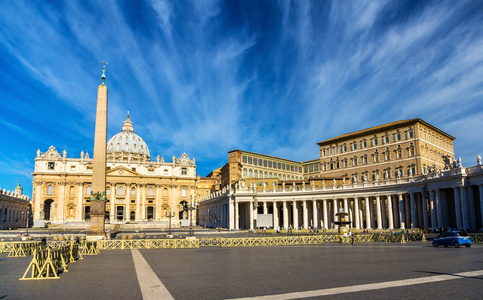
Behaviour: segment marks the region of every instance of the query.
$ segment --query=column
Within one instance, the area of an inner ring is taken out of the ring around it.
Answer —
[[[338,221],[336,215],[338,211],[338,204],[336,199],[333,199],[333,219],[334,221]],[[335,225],[334,223],[334,229],[338,229],[338,225]]]
[[[426,200],[425,193],[421,193],[421,209],[423,216],[423,221],[424,227],[425,229],[429,228],[428,216],[427,205]]]
[[[34,201],[34,204],[32,208],[33,210],[33,217],[35,220],[39,220],[40,218],[40,214],[41,208],[40,210],[41,205],[42,191],[41,186],[42,188],[42,183],[40,182],[35,182],[35,186],[34,187],[36,190],[35,195],[35,199],[31,199]],[[3,220],[2,219],[2,224],[0,224],[0,226],[3,226],[4,224]]]
[[[308,207],[307,200],[304,200],[303,203],[303,225],[304,229],[307,229],[308,227]]]
[[[295,200],[292,202],[293,206],[293,225],[296,230],[299,226],[298,219],[298,213],[297,202]]]
[[[436,206],[435,201],[434,192],[435,191],[431,190],[429,192],[430,209],[431,217],[431,227],[436,229],[437,225]],[[456,200],[455,198],[455,202],[456,204]],[[455,192],[456,194],[456,189]],[[459,195],[458,198],[459,200]]]
[[[391,195],[388,195],[387,197],[388,221],[388,227],[389,229],[393,229],[394,227],[393,212],[392,203],[392,199]]]
[[[125,200],[126,198],[126,209],[127,211],[125,215],[126,217],[125,216],[126,221],[130,221],[131,202],[130,198],[131,196],[131,188],[129,183],[127,183],[125,187],[125,191],[126,195]],[[156,201],[154,202],[157,202],[157,198]]]
[[[370,210],[369,197],[365,197],[365,201],[366,219],[366,227],[367,229],[371,229],[371,215]]]
[[[355,228],[358,229],[360,228],[359,211],[359,200],[356,196],[356,198],[354,198],[354,208]]]
[[[140,212],[141,194],[140,185],[138,184],[136,184],[136,218],[135,216],[136,221],[140,221],[141,219]],[[169,213],[169,210],[168,211]]]
[[[405,211],[404,206],[403,195],[401,194],[398,195],[399,201],[399,215],[400,225],[400,229],[405,229]]]
[[[438,228],[444,227],[443,220],[443,212],[442,207],[440,190],[438,189],[436,189],[435,193],[435,197],[437,213],[437,223]]]
[[[463,187],[459,187],[457,188],[461,190],[461,206],[462,214],[463,228],[466,229],[470,227],[470,222],[468,213],[468,209],[466,193],[464,186]]]
[[[116,185],[116,183],[111,183],[110,193],[111,197],[110,204],[111,209],[110,210],[110,220],[116,220],[115,203]]]
[[[157,184],[156,185],[155,204],[154,214],[155,214],[153,219],[156,220],[161,220],[164,216],[162,215],[161,204],[162,200],[161,199],[162,194],[161,193],[161,186]],[[195,216],[194,214],[193,219],[196,225],[196,214]],[[196,210],[192,212],[196,212]],[[195,196],[196,195],[192,196],[195,197]],[[128,203],[130,203],[129,200]]]
[[[146,185],[142,185],[142,189],[141,206],[141,218],[142,220],[146,220],[146,206]]]
[[[410,193],[410,197],[411,215],[411,228],[417,228],[417,220],[416,209],[415,202],[414,193]]]
[[[276,201],[273,201],[273,228],[276,230],[279,225],[279,220],[278,211],[279,213]]]
[[[283,201],[283,225],[286,230],[289,226],[288,211],[287,205],[287,201]]]
[[[267,202],[263,202],[263,214],[267,214],[268,213]]]
[[[64,219],[65,199],[65,188],[66,182],[60,182],[59,185],[59,202],[57,206],[56,213],[58,217],[57,220],[62,222],[63,223],[64,223]]]
[[[453,189],[454,193],[455,211],[457,227],[458,229],[462,229],[463,227],[462,220],[461,207],[461,203],[459,195],[459,189],[460,188],[456,187]]]
[[[319,222],[319,216],[317,206],[317,200],[313,200],[312,202],[313,210],[313,217],[312,215],[313,223],[313,227],[315,228],[320,227]]]
[[[254,228],[254,205],[253,201],[250,201],[249,204],[249,226],[250,230],[253,230]]]
[[[376,211],[377,225],[377,229],[382,229],[382,221],[381,210],[381,206],[380,197],[378,196],[376,196]]]
[[[83,221],[82,217],[83,209],[83,201],[82,197],[83,189],[83,183],[79,183],[77,184],[78,188],[78,202],[76,212],[76,217],[75,219],[79,221]],[[40,206],[39,209],[40,211]]]
[[[483,220],[483,189],[483,185],[479,185],[479,194],[480,210],[480,220]],[[483,225],[483,221],[482,222],[482,227]],[[482,229],[483,231],[483,226]]]
[[[233,200],[234,213],[233,211],[235,218],[235,223],[234,225],[236,230],[240,229],[240,204],[238,202],[234,201]]]
[[[380,197],[381,210],[382,222],[382,227],[383,229],[388,228],[387,219],[387,213],[386,211],[387,207],[385,199],[382,197]]]
[[[325,229],[328,229],[328,220],[327,203],[328,205],[327,200],[322,200],[323,210],[323,225]]]

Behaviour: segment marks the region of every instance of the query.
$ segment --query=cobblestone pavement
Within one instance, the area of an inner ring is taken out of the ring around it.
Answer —
[[[295,297],[329,299],[399,299],[452,298],[483,299],[483,275],[461,275],[462,272],[477,271],[483,274],[483,245],[474,245],[470,248],[433,248],[429,242],[409,242],[405,244],[368,243],[352,245],[348,244],[327,243],[322,245],[296,246],[231,248],[205,247],[197,249],[163,249],[139,250],[147,266],[175,299],[224,299],[273,295],[274,299],[287,299]],[[60,275],[61,279],[49,280],[19,281],[32,257],[8,258],[6,254],[0,254],[0,299],[64,299],[68,298],[83,299],[141,299],[149,292],[139,284],[140,268],[133,260],[132,250],[106,250],[95,256],[90,256],[69,265],[69,272]],[[359,290],[350,294],[344,291]]]

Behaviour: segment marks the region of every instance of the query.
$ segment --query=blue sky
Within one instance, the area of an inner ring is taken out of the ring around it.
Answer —
[[[109,90],[108,138],[119,132],[126,117],[126,111],[130,111],[135,131],[147,142],[153,159],[159,154],[167,158],[185,153],[196,158],[199,175],[204,176],[227,161],[227,150],[240,149],[301,161],[318,158],[317,142],[342,134],[402,119],[420,118],[456,137],[455,156],[461,157],[464,166],[476,165],[476,154],[483,154],[483,1],[473,1],[199,1],[16,1],[0,1],[0,188],[13,189],[19,179],[26,194],[31,195],[32,172],[37,149],[45,152],[51,144],[61,151],[65,148],[68,157],[79,157],[81,150],[92,154],[95,120],[96,92],[101,80],[101,60],[108,60],[106,84]]]

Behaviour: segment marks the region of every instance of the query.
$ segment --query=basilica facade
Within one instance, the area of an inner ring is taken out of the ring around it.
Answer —
[[[155,221],[166,220],[169,213],[174,214],[174,218],[178,220],[188,219],[189,213],[189,208],[198,202],[200,190],[204,192],[203,188],[197,189],[196,165],[195,158],[191,159],[184,153],[166,160],[158,155],[155,160],[151,160],[149,148],[143,139],[135,133],[133,125],[128,114],[121,131],[110,139],[107,144],[106,202],[106,218],[111,221],[128,222]],[[88,153],[81,152],[80,157],[68,157],[65,150],[60,153],[52,146],[45,152],[37,151],[33,176],[33,188],[32,203],[34,220],[43,220],[53,223],[81,222],[89,220],[93,162]]]

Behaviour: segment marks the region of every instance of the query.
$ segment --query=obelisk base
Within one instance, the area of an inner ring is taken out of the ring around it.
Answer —
[[[87,236],[101,236],[101,237],[105,236],[105,201],[101,200],[91,200],[90,227],[89,231],[87,232]]]

